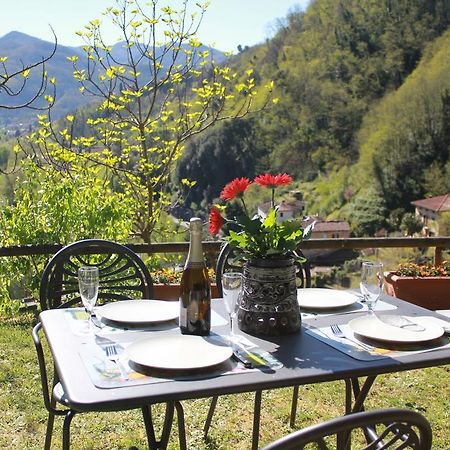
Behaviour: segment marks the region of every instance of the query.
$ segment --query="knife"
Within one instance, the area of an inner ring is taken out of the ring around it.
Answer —
[[[267,366],[267,362],[259,356],[245,348],[242,344],[238,343],[236,344],[239,349],[234,352],[238,352],[240,356],[251,362],[256,364],[262,366]]]
[[[246,357],[238,351],[234,351],[232,356],[239,362],[241,362],[244,366],[246,368],[253,368],[253,364],[252,364],[251,360]]]

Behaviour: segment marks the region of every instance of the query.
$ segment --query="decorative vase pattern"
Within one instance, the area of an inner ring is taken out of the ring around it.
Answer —
[[[243,290],[238,301],[238,326],[242,331],[256,335],[279,335],[297,332],[301,326],[301,320],[300,311],[297,299],[296,274],[296,268],[292,258],[269,260],[259,259],[245,263],[243,271]]]

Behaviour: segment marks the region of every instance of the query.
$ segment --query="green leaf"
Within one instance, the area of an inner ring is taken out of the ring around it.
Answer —
[[[263,223],[264,228],[271,228],[276,227],[277,221],[276,211],[275,209],[271,209],[268,214]]]
[[[251,235],[260,233],[262,225],[260,220],[259,217],[252,219],[251,219],[247,216],[240,216],[236,218],[236,221],[246,233],[251,234]]]

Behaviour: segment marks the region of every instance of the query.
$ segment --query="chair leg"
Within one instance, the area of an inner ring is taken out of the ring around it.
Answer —
[[[350,379],[345,379],[345,414],[350,414],[352,411],[352,402],[353,398],[352,397],[352,383]]]
[[[297,411],[298,402],[299,386],[297,385],[298,386],[294,386],[291,407],[290,422],[290,426],[292,429],[295,425],[295,423]]]
[[[69,450],[70,448],[70,428],[71,422],[76,413],[72,410],[69,410],[65,417],[63,425],[63,444],[62,446],[63,450]]]
[[[55,415],[53,412],[49,412],[47,423],[46,435],[45,439],[44,450],[50,450],[51,448],[51,443],[53,431],[54,421]]]
[[[252,441],[252,450],[258,450],[259,442],[260,417],[261,409],[262,391],[255,391],[254,410],[253,426]]]
[[[175,401],[175,407],[177,411],[178,425],[179,442],[179,446],[180,450],[187,450],[186,436],[185,431],[185,427],[184,412],[183,407],[181,403],[177,401],[176,403]]]
[[[211,397],[211,401],[207,416],[204,427],[203,432],[204,430],[204,439],[206,439],[207,438],[212,419],[214,414],[218,399],[218,396]]]
[[[157,446],[155,434],[152,420],[151,409],[151,405],[146,405],[141,408],[143,416],[146,432],[148,446],[150,450],[158,448],[157,447]]]

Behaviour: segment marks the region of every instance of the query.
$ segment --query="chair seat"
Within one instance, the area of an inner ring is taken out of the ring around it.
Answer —
[[[53,390],[53,397],[55,401],[65,406],[68,406],[68,402],[62,385],[59,381],[54,387]]]

